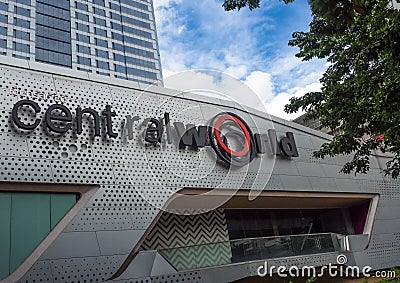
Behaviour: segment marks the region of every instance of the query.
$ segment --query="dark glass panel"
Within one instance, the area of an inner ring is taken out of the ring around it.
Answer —
[[[140,18],[148,20],[150,19],[149,16],[149,14],[141,12],[138,11],[124,6],[122,6],[121,9],[122,12],[131,15],[133,15]]]
[[[70,32],[70,24],[69,20],[67,21],[66,21],[49,16],[48,15],[36,14],[36,24],[39,24],[45,26],[52,27],[65,31]]]
[[[149,10],[149,6],[145,4],[140,3],[136,1],[130,0],[121,0],[121,3],[126,4],[133,7],[146,11],[148,11]]]
[[[136,26],[144,28],[149,29],[151,28],[150,24],[136,19],[131,18],[127,16],[122,16],[122,20],[124,23],[128,23]]]
[[[45,49],[66,54],[71,54],[71,44],[69,43],[59,41],[48,38],[37,36],[36,39],[36,47],[38,47],[42,49]]]
[[[78,63],[81,64],[89,66],[91,66],[91,59],[89,58],[78,56],[77,55],[78,61]]]
[[[127,36],[124,36],[124,40],[125,42],[141,46],[148,48],[153,48],[153,44],[150,42],[144,40],[131,37]]]
[[[71,67],[72,65],[72,60],[71,55],[59,53],[60,52],[55,52],[50,50],[46,50],[38,47],[36,49],[36,61],[49,63],[51,64],[64,66]]]
[[[14,42],[13,43],[13,50],[21,52],[28,53],[30,52],[30,46],[31,45],[22,43]]]
[[[13,37],[18,39],[29,40],[30,40],[30,33],[28,32],[18,30],[14,29],[13,33]]]
[[[22,8],[24,7],[14,6],[14,13],[22,16],[29,17],[30,17],[30,9]]]
[[[77,51],[81,53],[89,54],[90,56],[91,52],[90,47],[87,46],[77,45]]]
[[[14,25],[17,26],[25,28],[30,28],[30,21],[18,18],[14,18]]]

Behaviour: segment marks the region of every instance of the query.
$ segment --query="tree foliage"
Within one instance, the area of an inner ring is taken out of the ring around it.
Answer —
[[[322,127],[337,129],[340,134],[334,137],[332,142],[324,144],[314,155],[321,158],[342,154],[354,154],[352,160],[344,165],[342,172],[366,173],[370,168],[369,157],[378,150],[390,154],[385,172],[393,177],[397,178],[400,172],[400,11],[389,7],[389,0],[310,0],[312,15],[309,32],[295,32],[288,45],[298,47],[300,51],[296,56],[306,61],[314,58],[327,59],[329,66],[321,78],[322,88],[320,92],[311,92],[299,98],[292,98],[284,110],[289,113],[294,113],[301,109],[307,112],[307,117],[311,119],[319,119]]]

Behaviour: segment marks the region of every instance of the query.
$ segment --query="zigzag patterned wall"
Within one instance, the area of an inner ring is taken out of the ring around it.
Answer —
[[[142,249],[147,250],[156,250],[181,247],[220,242],[229,241],[229,238],[224,209],[218,209],[201,214],[193,215],[170,214],[170,213],[164,212],[142,245]]]
[[[178,270],[192,269],[198,267],[202,267],[214,265],[221,265],[230,263],[232,255],[229,243],[220,243],[229,241],[228,231],[224,212],[223,208],[205,213],[194,215],[189,215],[173,214],[164,212],[142,245],[142,249],[149,250],[161,250],[175,248],[180,249],[166,250],[160,253]],[[204,245],[210,243],[218,243],[220,244]],[[190,247],[195,245],[200,245],[202,246]]]
[[[160,254],[179,271],[184,270],[196,269],[205,267],[223,265],[231,263],[231,258],[232,256],[230,244],[225,242],[225,243],[212,244],[206,245],[194,246],[185,248],[181,248],[169,250],[164,250],[160,251]]]

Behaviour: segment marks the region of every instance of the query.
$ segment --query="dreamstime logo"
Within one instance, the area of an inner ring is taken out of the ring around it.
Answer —
[[[339,255],[338,255],[336,260],[338,264],[346,264],[348,261],[347,257],[345,255],[341,254]]]
[[[275,274],[280,277],[286,278],[290,276],[295,278],[298,277],[318,278],[327,275],[331,277],[338,277],[342,278],[349,277],[371,277],[371,272],[372,268],[369,266],[364,266],[361,268],[357,266],[344,266],[348,261],[346,255],[341,254],[336,257],[336,263],[332,264],[331,263],[326,266],[323,266],[318,268],[314,266],[301,266],[303,267],[293,266],[288,267],[286,266],[277,266],[273,265],[269,266],[266,260],[263,265],[259,266],[257,269],[257,275],[261,277],[267,276],[271,277]]]
[[[286,157],[296,156],[297,152],[292,134],[277,140],[273,123],[267,113],[256,122],[241,103],[246,102],[254,106],[263,105],[262,101],[249,87],[239,80],[223,73],[211,71],[188,71],[173,75],[164,79],[165,84],[180,91],[168,90],[168,96],[157,95],[158,87],[150,86],[140,94],[133,98],[132,111],[142,110],[142,114],[151,117],[143,122],[135,121],[134,125],[137,129],[137,136],[123,144],[126,172],[136,191],[151,205],[176,213],[189,214],[202,213],[219,207],[230,199],[240,189],[248,189],[250,199],[256,198],[268,182],[275,163],[276,155],[280,153],[281,144]],[[184,188],[205,189],[201,195],[187,195],[180,193]],[[149,128],[154,128],[154,138],[157,142],[150,144],[146,143]],[[223,189],[224,193],[215,198],[215,190]],[[205,102],[193,100],[193,93],[198,95],[196,99],[203,97]],[[265,137],[266,128],[270,131],[269,140]],[[275,146],[274,152],[268,148],[270,144]],[[259,130],[259,122],[262,121],[263,130]],[[178,199],[172,206],[172,199]],[[140,157],[133,159],[135,155]]]

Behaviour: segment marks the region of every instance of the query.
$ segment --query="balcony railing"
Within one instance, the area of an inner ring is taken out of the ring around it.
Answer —
[[[255,238],[235,240],[224,242],[213,243],[191,246],[159,250],[159,253],[175,268],[179,271],[209,267],[256,260],[265,260],[275,258],[289,257],[303,255],[343,251],[339,240],[344,237],[342,235],[327,233],[329,234],[316,234]]]

